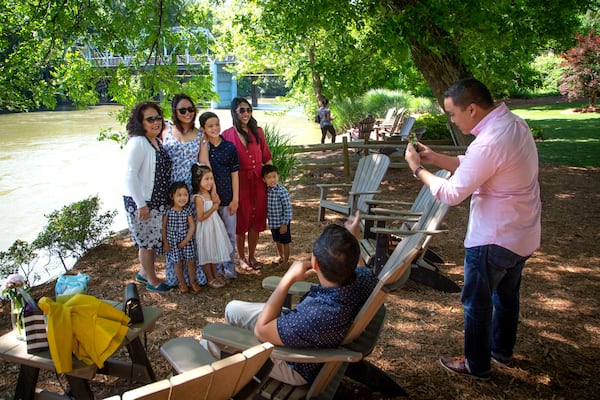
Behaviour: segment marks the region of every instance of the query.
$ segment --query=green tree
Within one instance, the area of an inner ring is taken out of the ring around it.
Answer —
[[[57,99],[67,98],[80,108],[97,102],[96,85],[107,87],[109,94],[126,108],[118,118],[123,122],[132,105],[141,100],[161,99],[166,103],[174,93],[185,90],[202,102],[213,97],[207,62],[207,39],[203,31],[196,28],[205,26],[207,11],[190,0],[160,0],[148,1],[118,0],[105,1],[49,0],[0,0],[0,92],[0,109],[22,111],[55,107]],[[181,74],[176,73],[177,56],[187,52],[202,57],[200,62]],[[107,54],[122,56],[120,65],[106,66],[102,57]],[[84,55],[96,61],[91,63],[84,60]],[[183,78],[194,75],[194,79]]]
[[[32,263],[37,257],[34,246],[26,241],[20,240],[16,240],[7,251],[0,251],[0,278],[6,278],[9,274],[21,273],[23,274],[28,285],[30,286],[36,278],[31,276],[33,272],[32,267]]]
[[[571,101],[583,96],[589,98],[589,108],[595,107],[595,101],[600,93],[600,35],[596,34],[596,30],[590,30],[587,35],[576,34],[576,46],[572,48],[563,54],[564,61],[562,65],[566,67],[560,79],[560,93],[567,96]]]

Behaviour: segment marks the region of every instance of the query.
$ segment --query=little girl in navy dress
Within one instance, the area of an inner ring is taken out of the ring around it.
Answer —
[[[189,293],[189,289],[183,269],[183,264],[185,261],[187,272],[187,276],[193,291],[197,292],[202,289],[195,280],[196,274],[196,256],[194,239],[195,227],[195,220],[191,209],[188,204],[189,200],[189,194],[187,186],[185,182],[174,182],[171,186],[168,193],[168,199],[171,206],[163,217],[163,249],[166,254],[166,270],[167,278],[173,274],[173,269],[177,279],[181,293]]]

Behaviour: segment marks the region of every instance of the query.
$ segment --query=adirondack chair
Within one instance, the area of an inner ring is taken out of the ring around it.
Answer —
[[[409,117],[405,119],[404,119],[397,135],[401,137],[401,140],[405,141],[408,139],[408,135],[412,129],[416,120],[414,117]]]
[[[389,136],[394,135],[398,130],[403,120],[403,117],[406,110],[405,108],[400,108],[394,119],[392,124],[383,127],[383,129],[379,132],[379,136],[383,137],[384,139],[386,135]]]
[[[409,270],[411,263],[418,255],[426,237],[425,233],[416,233],[400,243],[394,250],[384,267],[378,275],[380,281],[355,318],[341,346],[330,349],[303,349],[275,346],[271,358],[294,362],[322,363],[323,365],[315,381],[305,386],[290,386],[269,378],[259,393],[262,398],[325,399],[332,399],[335,394],[344,375],[371,387],[375,391],[382,392],[390,396],[406,396],[404,389],[389,376],[368,362],[365,358],[372,352],[384,322],[386,312],[384,302],[386,296],[392,286]],[[241,351],[258,343],[253,333],[248,330],[224,324],[209,324],[203,328],[203,338],[218,344],[224,352]]]
[[[396,107],[391,107],[393,108],[389,108],[383,120],[378,120],[377,123],[380,129],[387,129],[391,128],[391,127],[394,122],[396,114]]]
[[[364,118],[360,120],[356,126],[349,131],[351,140],[359,140],[369,138],[373,130],[376,121],[374,117],[369,114]]]
[[[409,211],[398,210],[398,206],[404,206],[408,203],[393,201],[383,201],[373,200],[369,201],[369,213],[361,217],[365,219],[364,238],[361,242],[361,255],[376,271],[384,265],[387,260],[390,244],[403,240],[406,236],[419,232],[425,233],[427,236],[423,243],[423,247],[419,257],[414,261],[410,273],[411,279],[445,292],[457,292],[461,290],[457,284],[441,273],[436,263],[441,263],[445,261],[437,254],[428,248],[431,240],[435,234],[444,232],[440,227],[448,211],[449,206],[438,201],[433,197],[427,186],[423,185]],[[451,174],[445,170],[439,170],[434,175],[447,179]],[[391,226],[393,222],[400,225]]]
[[[366,201],[372,199],[374,194],[378,193],[379,186],[389,166],[390,160],[386,155],[380,154],[373,154],[361,158],[356,169],[354,180],[352,184],[322,184],[316,185],[321,189],[320,198],[320,204],[318,216],[318,221],[323,221],[325,217],[325,210],[329,209],[347,216],[353,213],[357,209],[363,211],[367,210]],[[327,198],[332,188],[350,188],[346,203],[335,202]]]
[[[252,398],[258,386],[253,378],[261,371],[265,377],[270,369],[260,371],[267,365],[272,364],[269,358],[273,349],[273,345],[269,343],[264,343],[251,347],[244,351],[223,359],[214,361],[198,342],[190,338],[179,338],[183,339],[190,339],[195,345],[185,340],[172,343],[171,348],[173,356],[179,356],[183,353],[190,354],[204,350],[207,358],[195,367],[186,370],[181,374],[122,393],[121,400],[159,400],[182,399],[207,399],[216,400]],[[188,367],[193,365],[188,358]]]

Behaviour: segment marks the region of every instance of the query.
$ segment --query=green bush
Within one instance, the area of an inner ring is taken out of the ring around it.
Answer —
[[[47,249],[49,253],[58,256],[66,270],[65,258],[73,255],[81,256],[87,251],[95,246],[110,233],[109,228],[117,212],[113,210],[100,214],[100,200],[97,195],[65,206],[60,210],[56,210],[46,216],[48,223],[32,244],[37,249]]]
[[[425,126],[427,129],[423,136],[423,140],[427,141],[430,140],[452,140],[449,131],[447,127],[448,120],[445,114],[433,114],[428,113],[422,114],[416,119],[414,126],[416,128],[423,126]]]
[[[30,278],[32,271],[31,263],[35,260],[37,256],[35,252],[35,248],[28,242],[21,240],[16,240],[7,251],[0,252],[0,278],[5,278],[9,275],[17,273],[22,273],[30,287],[32,282]]]
[[[294,170],[299,163],[299,161],[294,153],[290,149],[290,139],[286,136],[275,126],[265,124],[263,128],[268,146],[271,152],[274,166],[277,167],[280,181],[283,185],[291,179]]]

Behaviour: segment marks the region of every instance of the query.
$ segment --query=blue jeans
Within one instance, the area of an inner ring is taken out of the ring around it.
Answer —
[[[490,361],[491,353],[502,359],[510,360],[516,340],[519,312],[519,306],[520,298],[519,293],[522,271],[528,257],[520,256],[498,245],[486,245],[466,249],[464,265],[464,285],[461,296],[464,312],[464,351],[471,373],[478,375],[488,375],[490,370]]]

